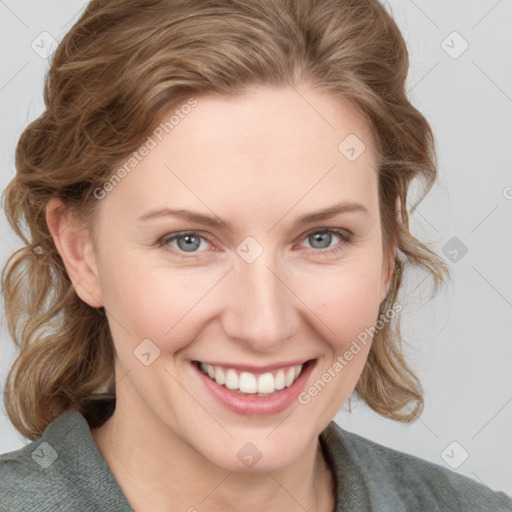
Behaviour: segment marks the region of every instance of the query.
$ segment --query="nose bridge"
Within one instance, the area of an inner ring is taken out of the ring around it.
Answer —
[[[234,271],[231,276],[229,310],[225,312],[224,327],[228,335],[235,339],[246,342],[256,349],[269,351],[279,348],[284,341],[294,334],[298,321],[297,315],[294,311],[294,296],[284,283],[286,282],[285,276],[270,250],[264,250],[251,264],[242,257],[237,259]]]

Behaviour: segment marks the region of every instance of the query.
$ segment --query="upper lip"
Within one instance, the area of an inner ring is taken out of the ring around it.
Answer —
[[[303,365],[312,360],[313,359],[298,359],[300,360],[286,361],[280,362],[264,366],[258,366],[246,364],[233,363],[221,362],[210,361],[196,360],[195,362],[207,364],[211,366],[217,366],[230,369],[229,368],[241,371],[246,371],[252,373],[260,373],[271,372],[278,369],[290,367],[292,366]]]

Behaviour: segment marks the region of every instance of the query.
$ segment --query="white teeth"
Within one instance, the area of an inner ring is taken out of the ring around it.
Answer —
[[[229,369],[228,369],[226,373],[225,384],[228,389],[230,389],[235,390],[239,388],[239,379],[237,374],[235,370]]]
[[[223,370],[219,367],[215,367],[215,381],[220,385],[226,384],[225,383],[225,375]]]
[[[295,369],[296,368],[292,367],[287,370],[285,378],[285,383],[286,387],[289,387],[293,382],[295,378]]]
[[[250,372],[242,372],[239,374],[235,369],[224,369],[218,366],[214,366],[204,363],[200,363],[199,366],[202,372],[207,375],[219,385],[225,385],[227,389],[238,390],[242,393],[253,394],[270,394],[283,389],[292,385],[302,371],[303,365],[298,365],[285,369],[280,369],[273,373],[269,372],[257,376]]]
[[[244,393],[257,393],[257,380],[254,374],[247,372],[242,372],[240,376],[239,383],[239,390]]]
[[[278,370],[276,374],[275,379],[274,386],[276,390],[281,390],[285,388],[285,374],[283,370]]]
[[[266,373],[261,375],[258,379],[258,387],[257,389],[258,393],[272,393],[275,391],[274,376],[270,373]]]

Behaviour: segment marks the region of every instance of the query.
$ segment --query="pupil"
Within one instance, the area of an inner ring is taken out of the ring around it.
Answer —
[[[199,238],[193,235],[184,235],[176,240],[178,240],[178,245],[181,247],[179,248],[188,252],[191,252],[195,250],[199,247],[200,243],[200,242]],[[181,242],[179,241],[186,240],[186,243],[182,246]]]
[[[318,233],[314,235],[313,236],[314,241],[313,243],[313,247],[316,242],[320,242],[320,245],[323,241],[324,243],[327,239],[327,245],[323,245],[322,247],[315,247],[318,248],[324,248],[329,246],[331,234],[329,233]]]

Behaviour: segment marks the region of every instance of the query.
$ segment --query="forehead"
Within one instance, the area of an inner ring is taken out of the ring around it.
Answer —
[[[367,149],[372,150],[373,143],[368,124],[352,105],[346,101],[309,88],[273,87],[259,87],[249,88],[245,93],[234,96],[208,95],[196,98],[197,106],[190,110],[170,132],[165,134],[173,138],[173,143],[167,148],[176,163],[197,156],[196,150],[201,146],[201,156],[223,157],[232,160],[241,159],[267,161],[275,163],[275,159],[288,160],[298,154],[317,153],[332,159],[342,155],[339,146],[348,135],[356,136]],[[165,127],[168,115],[164,115],[160,125]],[[371,159],[372,151],[368,151],[366,157]],[[172,145],[179,147],[179,151],[173,151]]]
[[[195,97],[195,107],[181,110],[177,105],[163,116],[157,129],[150,135],[152,148],[114,190],[109,201],[119,199],[133,211],[142,214],[144,208],[193,206],[205,212],[219,212],[231,205],[244,208],[250,215],[267,207],[271,216],[282,214],[300,202],[301,207],[320,207],[346,200],[365,202],[369,210],[377,197],[377,161],[368,124],[351,105],[331,96],[307,89],[257,87],[237,96],[208,95]]]

